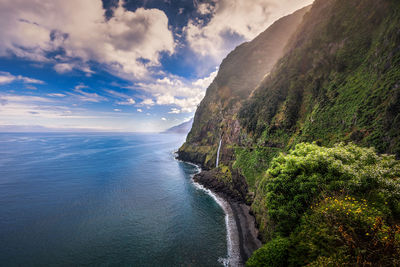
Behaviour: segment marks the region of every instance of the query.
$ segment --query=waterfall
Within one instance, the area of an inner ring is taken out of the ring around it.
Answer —
[[[220,150],[222,142],[222,137],[219,142],[218,150],[217,151],[216,166],[218,169],[219,162],[219,158]]]

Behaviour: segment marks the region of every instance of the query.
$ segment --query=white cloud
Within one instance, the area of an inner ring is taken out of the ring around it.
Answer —
[[[37,90],[37,87],[31,85],[27,85],[26,84],[25,89],[33,90]]]
[[[116,102],[116,104],[121,105],[132,105],[136,104],[136,102],[132,97],[127,94],[120,92],[112,90],[106,89],[103,90],[110,95],[110,96],[119,100],[119,101]]]
[[[34,84],[45,84],[45,82],[40,80],[35,79],[27,77],[24,77],[20,75],[19,74],[16,78],[16,79],[25,83]]]
[[[214,6],[212,4],[208,3],[202,3],[197,6],[197,8],[198,12],[203,15],[211,14],[213,12]]]
[[[134,99],[130,98],[128,99],[124,100],[126,101],[117,102],[118,105],[134,105],[136,103]]]
[[[206,24],[201,20],[190,20],[184,30],[188,42],[192,50],[202,56],[213,56],[218,63],[227,53],[232,48],[228,36],[238,35],[245,40],[249,40],[255,37],[275,21],[283,16],[291,13],[304,6],[311,4],[314,0],[254,0],[250,1],[246,0],[220,0],[209,3],[198,4],[197,11],[201,14],[211,14],[211,20]]]
[[[115,112],[121,112],[121,109],[114,109]]]
[[[93,0],[89,1],[73,0],[66,1],[62,0],[2,0],[0,14],[0,37],[0,56],[13,55],[35,61],[56,63],[54,69],[58,72],[63,73],[77,68],[89,74],[93,72],[85,63],[92,61],[103,63],[108,71],[124,77],[135,78],[143,78],[149,75],[148,68],[160,65],[159,58],[161,52],[173,53],[175,45],[172,33],[168,27],[168,18],[162,10],[138,8],[134,12],[125,10],[121,3],[114,11],[114,16],[108,20],[104,16],[104,11],[101,0]],[[65,56],[54,58],[48,58],[48,52],[58,51],[61,47],[65,52]]]
[[[108,93],[110,95],[115,98],[122,99],[126,99],[131,97],[129,96],[128,95],[117,91],[106,89],[103,90]]]
[[[51,93],[49,94],[48,95],[48,96],[55,97],[64,97],[67,95],[60,93]]]
[[[19,75],[15,76],[8,72],[0,72],[0,84],[6,84],[18,81],[25,83],[32,84],[46,84],[43,81]]]
[[[146,106],[151,106],[155,104],[160,105],[172,105],[176,106],[174,110],[176,114],[178,110],[183,113],[189,113],[194,111],[204,96],[206,89],[217,75],[217,70],[216,70],[204,78],[191,82],[182,80],[180,77],[172,76],[156,80],[150,83],[137,83],[138,88],[152,94],[155,100],[150,99],[146,99],[140,103]]]
[[[161,120],[166,121],[168,120],[164,117],[162,117]]]
[[[83,63],[69,62],[71,63],[59,63],[55,64],[53,68],[57,73],[62,74],[69,72],[70,72],[75,69],[83,72],[87,74],[85,75],[89,77],[95,72],[91,70],[90,67]],[[56,57],[57,59],[66,60],[68,60],[68,58],[57,56]]]
[[[89,87],[83,84],[80,84],[76,86],[75,87],[73,91],[76,93],[67,93],[71,96],[76,98],[81,101],[86,102],[98,103],[100,102],[107,101],[109,100],[105,97],[98,95],[100,94],[95,93],[91,93],[81,90]]]
[[[79,84],[74,87],[75,92],[77,90],[78,90],[86,88],[88,88],[88,86],[87,86],[82,83]]]
[[[153,100],[149,98],[145,99],[139,104],[146,106],[153,106],[155,104]]]
[[[138,112],[142,113],[144,111],[142,109],[138,108],[137,111]]]
[[[54,102],[53,100],[48,98],[36,96],[22,95],[0,95],[1,103],[5,103],[8,104],[9,102],[22,103],[50,103]]]
[[[181,113],[181,110],[176,108],[171,108],[170,112],[167,113],[172,114],[177,114]]]
[[[56,72],[60,73],[64,73],[72,71],[73,67],[73,65],[68,63],[59,63],[54,66],[54,68],[56,71]]]
[[[0,84],[7,84],[13,82],[15,79],[15,77],[10,75],[1,75],[0,73]]]

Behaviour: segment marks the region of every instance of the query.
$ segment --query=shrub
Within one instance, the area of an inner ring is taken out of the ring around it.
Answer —
[[[251,257],[246,263],[247,267],[259,266],[278,267],[287,265],[287,261],[289,242],[287,238],[277,237],[269,242],[259,249],[255,251]]]
[[[291,151],[286,155],[281,154],[272,161],[264,179],[261,183],[262,189],[256,193],[265,195],[263,200],[267,209],[268,222],[270,226],[266,229],[273,229],[274,234],[288,236],[299,223],[301,217],[313,203],[317,202],[324,196],[333,196],[344,193],[365,198],[376,203],[376,206],[392,216],[398,217],[400,213],[399,203],[400,197],[400,163],[394,157],[386,155],[379,155],[371,148],[361,148],[353,144],[338,144],[331,148],[320,147],[315,144],[302,143],[297,145],[295,149]]]
[[[291,236],[291,240],[292,244],[289,262],[291,266],[299,266],[309,264],[312,266],[341,266],[348,265],[367,266],[399,266],[400,262],[400,225],[388,225],[384,219],[385,214],[373,206],[369,205],[365,199],[359,200],[352,197],[340,197],[338,198],[328,197],[313,207],[311,211],[306,214],[302,217],[301,224],[298,228]],[[335,265],[328,265],[329,261],[337,264]]]

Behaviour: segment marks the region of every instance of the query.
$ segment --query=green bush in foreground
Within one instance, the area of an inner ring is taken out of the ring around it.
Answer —
[[[266,266],[277,267],[286,265],[287,261],[288,252],[288,248],[290,243],[288,239],[279,237],[272,240],[262,247],[263,248],[258,249],[246,263],[246,267]]]
[[[287,236],[298,224],[302,215],[308,210],[310,206],[324,196],[333,196],[345,193],[366,198],[375,202],[388,212],[397,216],[400,212],[399,202],[400,198],[400,184],[398,178],[400,174],[400,162],[395,160],[394,156],[379,155],[371,148],[362,148],[352,144],[339,144],[331,148],[321,147],[315,144],[301,143],[287,155],[281,154],[272,161],[262,184],[268,213],[269,223],[273,225],[269,229],[275,229],[275,232]],[[390,204],[384,206],[386,202]]]
[[[328,262],[334,262],[342,266],[358,264],[360,266],[399,266],[400,262],[400,225],[388,225],[384,218],[386,217],[385,213],[368,204],[366,199],[358,200],[351,197],[327,197],[318,204],[312,207],[311,211],[303,216],[300,225],[295,232],[291,234],[290,266],[299,266],[307,264],[314,266],[329,266]]]
[[[248,262],[247,266],[400,266],[400,163],[393,156],[379,155],[372,148],[362,148],[352,144],[339,144],[331,148],[321,147],[315,144],[301,143],[286,155],[282,154],[275,158],[262,181],[253,206],[258,207],[264,205],[264,229],[268,229],[265,239],[271,241],[255,252]],[[276,244],[280,239],[285,244],[276,249]],[[285,255],[280,258],[275,255]]]

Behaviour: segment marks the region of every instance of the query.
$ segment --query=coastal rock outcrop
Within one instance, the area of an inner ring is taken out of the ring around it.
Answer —
[[[228,167],[218,168],[211,170],[207,171],[203,171],[195,175],[193,179],[197,183],[201,184],[207,188],[234,201],[245,203],[247,202],[248,187],[245,178],[236,170],[232,174]]]

